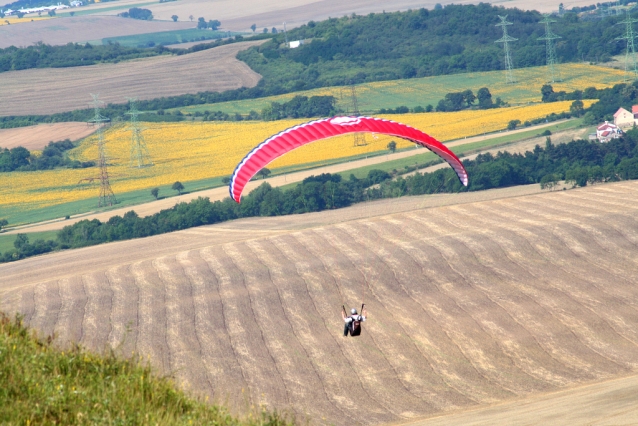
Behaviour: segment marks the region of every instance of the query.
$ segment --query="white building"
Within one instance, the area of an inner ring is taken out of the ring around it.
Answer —
[[[608,142],[613,139],[617,139],[622,136],[622,130],[616,125],[605,121],[605,123],[597,127],[596,136],[599,142],[603,143]]]

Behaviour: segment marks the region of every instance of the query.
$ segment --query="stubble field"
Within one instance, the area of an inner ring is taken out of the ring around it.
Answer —
[[[125,354],[137,351],[164,372],[172,372],[183,386],[235,406],[261,403],[307,415],[316,423],[378,424],[444,413],[552,391],[580,384],[638,372],[638,262],[637,182],[632,181],[522,197],[477,201],[478,193],[441,196],[455,199],[455,205],[428,208],[427,198],[405,198],[358,205],[348,209],[280,218],[257,218],[192,229],[159,236],[43,256],[0,266],[0,310],[23,313],[28,323],[45,334],[56,333],[60,344],[75,341],[97,350],[116,345]],[[340,307],[360,305],[364,292],[370,316],[360,339],[343,338]]]
[[[107,103],[126,103],[126,97],[136,97],[140,99],[148,99],[206,91],[220,91],[255,86],[262,77],[244,63],[235,59],[237,52],[263,42],[259,41],[233,44],[181,56],[164,56],[142,59],[115,64],[103,64],[71,68],[34,69],[4,72],[0,81],[0,92],[4,101],[0,104],[0,116],[48,114],[86,108],[92,100],[90,93],[100,94],[100,98]]]
[[[11,148],[21,146],[31,150],[42,150],[50,141],[58,141],[68,139],[76,141],[92,134],[97,129],[83,122],[65,122],[63,123],[50,123],[10,129],[0,129],[0,148]]]

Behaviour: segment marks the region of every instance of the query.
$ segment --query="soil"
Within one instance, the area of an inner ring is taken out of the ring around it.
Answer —
[[[496,415],[508,412],[493,405],[638,373],[638,261],[637,180],[570,190],[503,198],[512,189],[450,195],[456,200],[447,206],[427,207],[432,197],[410,197],[376,202],[333,211],[276,218],[251,218],[146,238],[66,251],[0,265],[0,309],[10,314],[21,312],[26,322],[44,335],[55,333],[59,346],[77,342],[95,351],[114,346],[123,354],[139,353],[163,373],[171,373],[182,387],[240,409],[251,404],[290,410],[316,424],[383,424],[489,406]],[[621,413],[626,424],[638,422],[636,410],[624,403],[631,395],[590,393],[593,405],[582,405],[577,395],[553,406],[554,414],[567,407],[580,407],[576,423],[589,423]],[[341,305],[358,306],[365,301],[369,315],[359,338],[342,337]],[[531,410],[524,414],[531,424],[547,415],[549,407],[536,418]],[[507,416],[491,424],[512,424]]]
[[[167,22],[138,20],[113,16],[105,16],[85,15],[30,22],[18,25],[0,26],[0,48],[5,48],[11,46],[24,47],[29,46],[41,41],[50,45],[63,45],[69,43],[82,43],[99,40],[104,38],[192,28],[196,27],[196,23],[188,22]]]
[[[74,141],[81,139],[93,133],[95,128],[83,122],[66,122],[64,123],[40,124],[35,126],[31,126],[9,129],[0,129],[0,148],[11,148],[21,146],[31,150],[42,150],[50,141],[59,141],[67,139]]]
[[[92,99],[90,93],[100,94],[100,99],[108,103],[125,103],[127,97],[135,97],[141,100],[207,91],[220,91],[255,86],[262,77],[236,58],[237,52],[264,41],[252,42],[238,43],[181,56],[161,56],[114,64],[102,64],[90,66],[69,68],[35,69],[5,72],[0,80],[0,92],[4,101],[0,104],[0,116],[45,114],[49,114],[87,108]]]

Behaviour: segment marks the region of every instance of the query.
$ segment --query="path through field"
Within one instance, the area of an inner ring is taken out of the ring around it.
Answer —
[[[638,373],[638,204],[638,180],[549,193],[480,201],[480,193],[450,195],[457,203],[428,209],[429,196],[385,200],[334,211],[277,218],[255,218],[196,228],[154,237],[57,253],[0,266],[0,310],[24,314],[26,322],[45,334],[56,333],[60,345],[73,340],[94,349],[120,345],[122,353],[139,352],[164,372],[172,372],[184,387],[240,407],[248,403],[293,409],[317,423],[352,424],[379,424],[441,414],[559,390],[572,386]],[[361,338],[343,338],[340,305],[355,306],[361,303],[363,289],[370,315]],[[611,402],[601,410],[613,411],[619,407]]]
[[[100,98],[107,103],[125,103],[127,97],[136,97],[141,100],[206,91],[219,91],[255,86],[262,77],[236,58],[237,52],[263,42],[263,41],[231,44],[182,56],[163,56],[136,60],[114,64],[102,64],[74,68],[73,73],[65,68],[33,69],[4,72],[0,81],[0,91],[3,101],[0,105],[0,116],[48,114],[87,108],[92,100],[90,93],[100,94]]]

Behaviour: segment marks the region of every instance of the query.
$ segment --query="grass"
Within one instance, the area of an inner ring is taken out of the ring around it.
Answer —
[[[193,41],[217,39],[227,36],[228,32],[204,30],[194,28],[192,29],[186,29],[170,31],[166,31],[142,34],[105,38],[101,40],[101,44],[116,43],[126,47],[144,47],[149,46],[151,42],[157,45],[165,45],[183,43]],[[243,33],[231,32],[232,36]]]
[[[143,2],[134,4],[118,5],[109,7],[99,8],[95,8],[85,7],[66,9],[66,12],[57,12],[56,15],[58,17],[67,17],[71,16],[69,12],[74,12],[74,16],[78,16],[96,14],[103,14],[104,12],[121,10],[122,11],[126,11],[134,7],[140,7],[157,4],[157,1],[153,1],[151,2]]]
[[[412,108],[419,106],[436,105],[447,93],[471,89],[476,94],[479,88],[488,86],[494,98],[499,97],[512,105],[540,102],[541,95],[540,90],[545,81],[546,67],[532,67],[516,70],[520,84],[505,84],[502,71],[497,71],[439,76],[361,84],[357,86],[357,98],[360,111],[364,113],[371,113],[383,108],[395,108],[402,105]],[[274,101],[283,102],[297,95],[311,96],[316,95],[331,95],[337,97],[337,107],[347,112],[352,110],[349,91],[339,87],[329,87],[264,98],[176,108],[184,113],[191,113],[209,111],[221,111],[231,114],[237,113],[247,114],[252,110],[259,111]],[[580,64],[564,64],[560,66],[563,82],[552,84],[555,91],[564,90],[568,91],[581,90],[591,86],[599,88],[612,86],[623,82],[624,71],[599,66]]]
[[[76,346],[63,350],[54,347],[53,338],[41,339],[22,324],[20,318],[11,319],[0,312],[0,424],[53,424],[76,425],[111,424],[160,424],[164,425],[189,424],[241,425],[285,425],[294,424],[295,420],[279,413],[261,408],[250,410],[256,413],[241,419],[231,415],[223,406],[211,405],[193,398],[178,390],[170,378],[158,376],[148,365],[141,362],[139,358],[125,359],[117,355],[115,351],[108,351],[102,356]]]
[[[16,238],[16,234],[0,234],[0,253],[15,249],[13,244]],[[57,235],[57,231],[46,231],[42,232],[27,233],[27,235],[31,243],[38,239],[49,240],[55,240]]]

